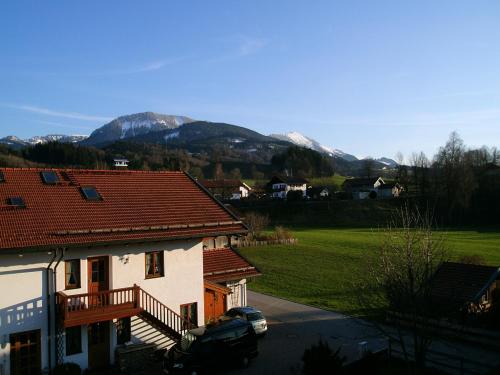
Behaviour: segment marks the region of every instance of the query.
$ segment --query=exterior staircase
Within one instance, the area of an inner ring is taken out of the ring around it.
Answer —
[[[71,295],[67,295],[63,292],[58,292],[57,297],[59,322],[63,328],[85,324],[89,324],[127,317],[137,316],[172,340],[178,342],[181,338],[183,333],[192,328],[196,328],[195,324],[185,319],[167,306],[137,285],[133,287],[102,291],[95,293],[90,293]]]

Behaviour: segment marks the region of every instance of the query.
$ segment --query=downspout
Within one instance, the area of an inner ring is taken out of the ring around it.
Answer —
[[[49,373],[51,373],[52,364],[51,357],[51,310],[50,281],[50,275],[51,267],[57,256],[57,249],[55,249],[54,254],[46,269],[46,284],[47,306],[47,336],[48,358],[48,363]]]
[[[63,258],[65,253],[65,248],[62,248],[61,251],[60,255],[54,267],[53,272],[53,285],[54,293],[53,297],[51,301],[54,305],[54,311],[56,311],[56,303],[57,283],[57,268],[59,264]],[[57,347],[55,347],[56,359],[56,365],[57,363]],[[55,338],[54,342],[56,342],[57,338],[57,332],[55,332]],[[50,345],[49,347],[49,353],[50,351]]]

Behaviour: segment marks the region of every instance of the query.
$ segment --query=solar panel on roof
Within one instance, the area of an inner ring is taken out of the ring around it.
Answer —
[[[5,177],[2,171],[0,171],[0,183],[3,182],[5,182]]]
[[[25,203],[22,197],[10,197],[9,199],[9,203],[10,205],[22,208],[26,207]]]
[[[95,187],[91,186],[86,186],[88,187],[81,187],[81,190],[84,196],[87,200],[100,200],[102,199],[100,195],[97,191]]]
[[[59,178],[57,174],[53,171],[42,171],[41,174],[43,181],[46,184],[56,184],[59,182]]]

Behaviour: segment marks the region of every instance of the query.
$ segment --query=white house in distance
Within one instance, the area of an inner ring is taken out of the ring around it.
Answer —
[[[223,200],[238,200],[248,198],[249,195],[252,189],[249,185],[239,180],[235,179],[222,179],[218,180],[199,180],[200,184],[204,186],[207,189],[216,197]]]
[[[380,177],[375,177],[371,178],[350,178],[345,180],[343,184],[344,189],[347,193],[351,194],[353,199],[357,200],[370,199],[388,199],[398,197],[403,189],[398,183],[387,183]]]
[[[64,362],[75,362],[85,369],[104,367],[115,362],[115,354],[119,348],[146,345],[162,348],[173,344],[187,328],[204,323],[205,301],[212,291],[226,295],[226,303],[218,307],[221,312],[235,304],[246,304],[246,298],[232,298],[233,293],[246,296],[246,280],[260,273],[230,248],[204,250],[203,243],[218,238],[246,233],[246,227],[189,176],[181,172],[164,172],[20,169],[0,168],[0,318],[0,374],[38,374]],[[225,277],[210,278],[214,263],[217,274]],[[209,271],[204,270],[204,259],[210,260]],[[227,259],[238,260],[236,270],[233,263]]]
[[[298,177],[282,176],[274,176],[268,184],[271,190],[271,198],[286,199],[289,191],[301,191],[304,197],[306,197],[307,187],[308,182],[306,179]]]

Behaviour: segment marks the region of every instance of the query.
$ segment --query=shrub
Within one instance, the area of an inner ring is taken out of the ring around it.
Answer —
[[[81,375],[81,369],[79,365],[75,363],[67,362],[69,363],[66,363],[60,364],[54,367],[52,374],[55,375]]]
[[[472,255],[466,255],[462,256],[459,260],[459,262],[467,264],[481,265],[485,265],[487,263],[486,262],[483,256],[475,254],[470,254]]]
[[[303,192],[300,190],[290,190],[287,194],[286,199],[289,201],[299,201],[303,199]]]
[[[261,233],[269,223],[269,215],[263,215],[253,212],[249,212],[245,218],[245,222],[249,229],[249,235],[250,239],[254,239],[260,236]]]
[[[282,240],[289,239],[293,238],[292,234],[290,230],[282,226],[276,226],[275,229],[275,233],[274,231],[273,238],[276,240]]]
[[[326,342],[320,339],[319,343],[316,345],[312,345],[311,348],[305,350],[302,358],[303,364],[302,372],[306,375],[329,374],[340,374],[342,371],[343,364],[347,358],[340,356],[340,346],[334,353]]]

